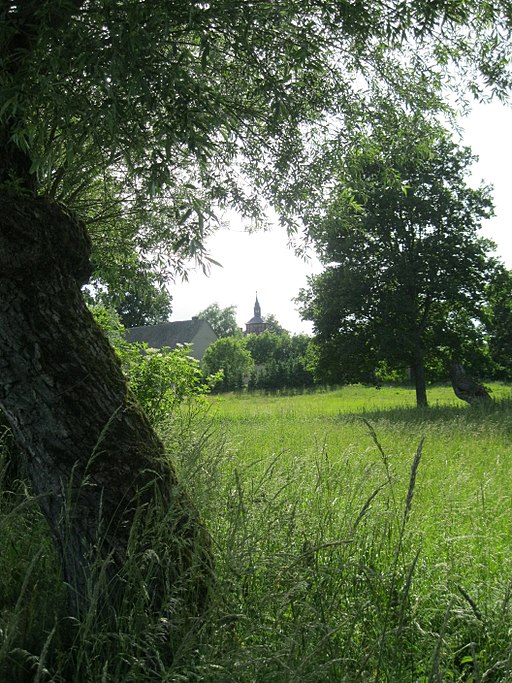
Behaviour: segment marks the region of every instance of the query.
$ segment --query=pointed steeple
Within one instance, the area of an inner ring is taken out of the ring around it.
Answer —
[[[257,318],[261,318],[261,310],[260,305],[258,300],[257,291],[256,293],[256,298],[254,308],[254,317]]]
[[[254,314],[253,318],[246,323],[246,334],[259,334],[267,329],[268,325],[261,316],[261,308],[258,300],[258,296],[256,291],[256,297],[254,307]]]

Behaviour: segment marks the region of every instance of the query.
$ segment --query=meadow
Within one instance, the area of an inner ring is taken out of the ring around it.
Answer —
[[[54,682],[189,681],[259,683],[388,681],[393,682],[512,681],[512,399],[509,387],[493,385],[493,405],[469,407],[459,402],[447,386],[429,389],[430,409],[415,409],[413,389],[401,387],[351,387],[299,395],[233,394],[211,399],[207,410],[194,408],[177,413],[161,434],[178,460],[180,474],[195,499],[214,541],[217,579],[199,638],[184,638],[170,663],[159,654],[166,641],[163,615],[158,629],[141,617],[120,615],[114,633],[97,629],[93,616],[74,626],[73,647],[65,649],[59,639],[61,581],[44,527],[28,491],[2,494],[0,513],[2,532],[0,614],[0,680]]]

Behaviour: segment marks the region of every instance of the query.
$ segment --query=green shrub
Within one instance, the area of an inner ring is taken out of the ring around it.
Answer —
[[[250,352],[247,347],[246,339],[241,337],[226,337],[218,339],[208,347],[203,358],[203,367],[207,373],[213,373],[217,378],[222,372],[222,379],[216,387],[221,391],[225,391],[238,390],[242,389],[254,366],[254,362]]]
[[[148,348],[147,344],[130,343],[126,340],[124,329],[117,315],[100,306],[96,306],[91,309],[97,321],[107,334],[121,362],[131,390],[155,427],[161,426],[174,412],[177,406],[188,399],[202,403],[215,384],[221,380],[221,374],[217,373],[204,377],[198,360],[190,356],[190,345],[180,345],[174,349],[166,347],[159,349]]]

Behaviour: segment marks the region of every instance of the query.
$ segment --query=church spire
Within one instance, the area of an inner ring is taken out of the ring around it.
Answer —
[[[260,334],[265,331],[268,327],[268,325],[261,316],[261,308],[258,300],[258,296],[256,291],[256,297],[254,307],[254,316],[251,320],[246,323],[246,334]]]
[[[254,317],[261,318],[261,310],[260,305],[258,300],[257,291],[256,294],[256,298],[254,308]]]

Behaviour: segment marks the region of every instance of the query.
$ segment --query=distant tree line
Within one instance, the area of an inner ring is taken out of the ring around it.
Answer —
[[[247,336],[246,343],[254,362],[254,368],[249,379],[248,388],[272,391],[284,389],[301,389],[314,386],[317,381],[309,365],[309,347],[311,340],[307,335],[291,335],[286,331],[278,334],[268,331],[263,333],[258,335],[252,334]]]
[[[236,321],[236,306],[221,308],[216,302],[199,313],[198,317],[209,322],[219,338],[207,348],[202,362],[205,373],[209,375],[222,371],[224,379],[216,384],[216,391],[237,391],[243,388],[271,391],[307,388],[315,385],[316,380],[309,364],[311,338],[305,335],[293,335],[283,328],[272,313],[265,317],[269,328],[261,334],[244,335]]]
[[[382,322],[372,330],[376,340],[380,334],[383,352],[366,351],[361,329],[369,330],[362,317],[351,317],[353,333],[338,333],[328,346],[320,333],[313,336],[291,334],[282,328],[273,315],[275,326],[261,334],[244,335],[237,326],[235,334],[222,336],[208,348],[202,362],[204,372],[209,375],[222,371],[222,380],[217,382],[214,391],[262,390],[267,391],[299,390],[321,385],[357,382],[379,385],[387,382],[415,383],[414,370],[408,362],[405,330],[398,329],[390,323],[387,330]],[[497,380],[512,382],[512,271],[490,256],[482,260],[483,270],[477,296],[471,302],[473,314],[456,306],[436,318],[436,322],[441,328],[437,337],[429,336],[425,354],[425,383],[450,381],[450,365],[456,357],[474,379],[481,381]],[[324,290],[334,303],[347,292],[341,288],[337,290]],[[235,322],[236,307],[221,309],[215,304],[215,313],[230,314]],[[311,282],[316,288],[323,280],[321,276]],[[389,340],[392,334],[396,335],[395,341]],[[358,291],[352,291],[352,297],[358,295]],[[395,313],[402,316],[403,310]],[[394,321],[390,314],[387,320]]]

